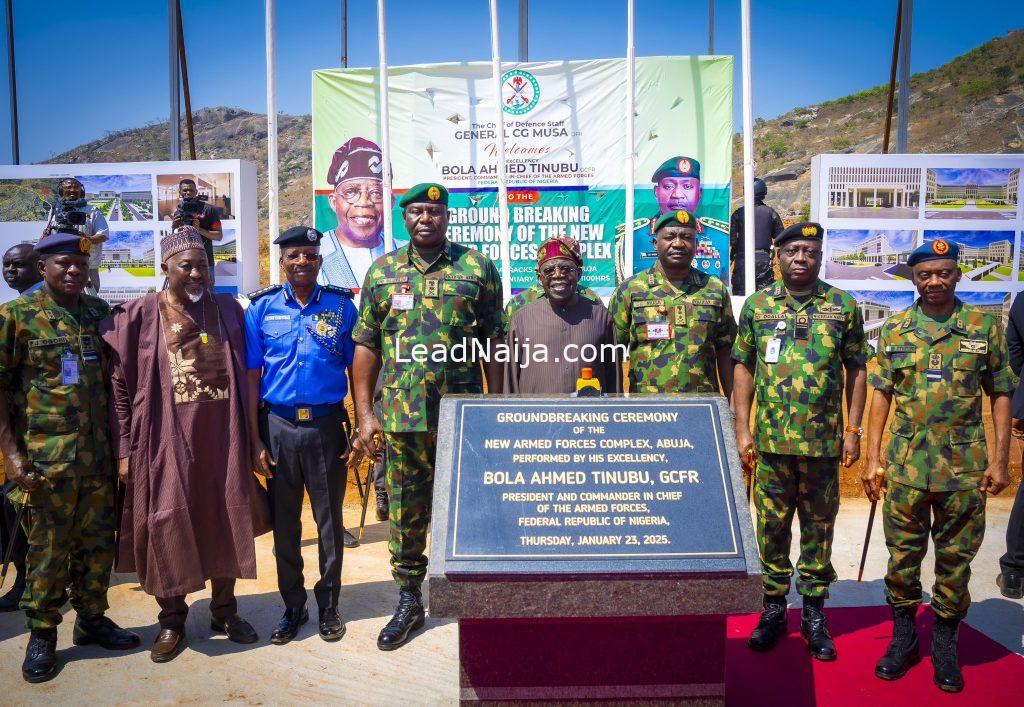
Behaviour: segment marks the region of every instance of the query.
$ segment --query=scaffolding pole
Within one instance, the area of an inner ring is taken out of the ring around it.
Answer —
[[[623,265],[624,276],[628,278],[633,275],[634,266],[633,237],[635,214],[634,186],[635,178],[635,9],[634,0],[627,0],[627,34],[626,63],[625,130],[626,134],[625,145],[626,149],[624,171],[625,199],[624,230],[622,243],[624,248]]]
[[[754,250],[755,228],[755,210],[753,190],[754,173],[753,152],[752,67],[751,52],[751,21],[750,0],[741,0],[742,99],[743,115],[743,170],[744,188],[743,192],[744,210],[744,246],[745,257],[744,280],[744,292],[749,296],[755,292],[755,254]]]
[[[270,284],[280,284],[280,246],[273,243],[279,232],[279,219],[278,138],[276,89],[276,23],[275,0],[265,0],[265,44],[266,66],[267,118],[268,135],[267,150],[268,209],[268,234],[270,257]]]
[[[168,22],[169,32],[168,36],[169,80],[169,157],[173,162],[181,159],[180,112],[180,74],[178,36],[178,0],[168,0]]]
[[[508,209],[506,162],[504,131],[504,115],[501,86],[501,68],[497,5],[497,0],[490,0],[490,21],[492,56],[492,75],[495,106],[497,113],[498,171],[498,200],[500,231],[500,251],[502,288],[504,301],[511,299],[511,276],[509,218]]]

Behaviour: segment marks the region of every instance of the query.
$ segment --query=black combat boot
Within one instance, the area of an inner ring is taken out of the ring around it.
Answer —
[[[936,622],[933,630],[932,647],[932,660],[934,673],[933,682],[942,690],[948,692],[960,692],[965,685],[959,663],[957,646],[959,625],[959,620],[936,617]]]
[[[788,631],[787,624],[787,604],[785,596],[773,596],[765,595],[763,599],[763,610],[758,625],[751,634],[748,644],[751,649],[758,652],[764,652],[772,649],[781,637],[785,636]]]
[[[920,660],[919,644],[915,626],[916,607],[892,607],[894,624],[893,637],[885,654],[876,664],[875,673],[878,678],[886,680],[895,680],[903,677],[912,666],[917,664]]]
[[[376,489],[375,493],[376,499],[376,517],[378,521],[387,521],[389,518],[389,503],[388,494],[386,489]]]
[[[828,631],[826,618],[824,612],[824,597],[810,597],[804,596],[801,617],[801,634],[807,643],[808,649],[814,658],[824,662],[834,661],[837,656],[834,642]]]
[[[15,583],[9,591],[0,598],[0,612],[11,612],[19,609],[21,599],[26,587],[24,575],[20,574]]]
[[[45,628],[43,629],[32,629],[26,651],[22,669],[23,678],[29,683],[38,683],[48,681],[56,674],[57,668],[56,650],[57,638],[57,628]]]
[[[419,588],[404,587],[400,589],[400,599],[394,615],[387,625],[381,630],[377,642],[378,649],[386,651],[397,649],[408,641],[412,632],[423,625],[425,621],[425,613]]]
[[[120,627],[110,619],[102,614],[92,615],[78,614],[74,628],[73,637],[73,643],[78,646],[90,644],[96,644],[108,650],[127,650],[140,646],[140,639],[138,635]]]

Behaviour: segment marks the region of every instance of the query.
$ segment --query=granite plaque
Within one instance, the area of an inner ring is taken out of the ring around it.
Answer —
[[[733,438],[731,415],[723,398],[678,396],[590,398],[452,397],[443,399],[435,484],[434,537],[431,564],[435,564],[443,536],[443,573],[449,577],[484,575],[708,574],[723,573],[747,574],[756,558]]]

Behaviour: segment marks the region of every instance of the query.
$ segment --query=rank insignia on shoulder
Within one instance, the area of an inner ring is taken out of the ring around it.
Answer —
[[[248,299],[252,302],[264,296],[278,291],[282,289],[283,285],[272,285],[265,288],[252,292],[247,295]]]
[[[988,340],[961,339],[959,343],[959,351],[964,353],[981,354],[988,354]]]
[[[352,289],[337,286],[329,284],[322,286],[322,289],[327,292],[338,294],[350,298],[354,298],[354,293]]]

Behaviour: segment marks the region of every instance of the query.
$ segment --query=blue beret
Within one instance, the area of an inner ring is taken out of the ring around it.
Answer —
[[[959,247],[957,243],[941,239],[937,239],[932,241],[927,241],[911,252],[907,260],[907,265],[912,266],[918,263],[931,260],[944,259],[958,260],[959,252]]]
[[[53,255],[70,254],[89,255],[92,244],[90,240],[77,232],[74,233],[59,231],[47,236],[42,237],[39,242],[34,245],[34,251],[42,257]]]
[[[287,247],[304,246],[318,246],[322,237],[322,233],[315,229],[307,226],[295,226],[287,230],[275,239],[274,243],[278,245]]]
[[[679,210],[677,211],[670,211],[660,216],[654,224],[653,230],[654,234],[664,226],[669,225],[681,225],[696,230],[700,230],[698,222],[695,216],[691,213],[685,210]]]
[[[408,190],[402,197],[399,202],[399,207],[404,208],[409,205],[415,203],[440,203],[448,206],[449,195],[448,190],[442,185],[434,183],[422,183],[416,185]]]
[[[794,224],[786,229],[775,238],[774,244],[776,248],[780,248],[782,244],[790,240],[800,239],[801,240],[816,240],[820,242],[823,238],[824,230],[820,224],[812,222],[803,222]]]
[[[682,156],[675,156],[663,162],[655,172],[652,178],[652,182],[657,183],[662,179],[668,177],[688,177],[700,179],[700,163],[695,159]]]

